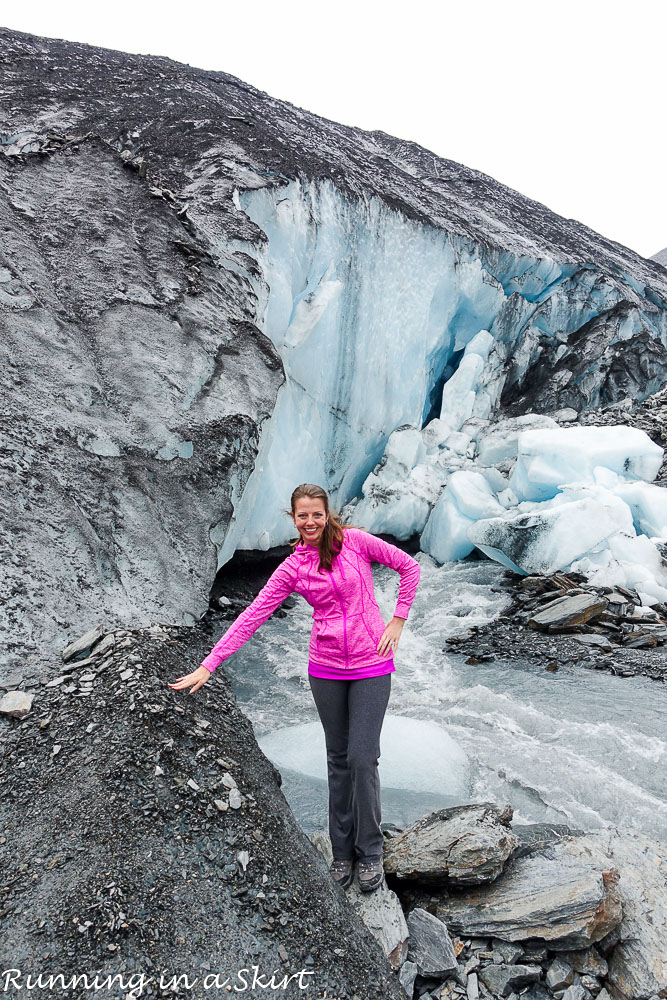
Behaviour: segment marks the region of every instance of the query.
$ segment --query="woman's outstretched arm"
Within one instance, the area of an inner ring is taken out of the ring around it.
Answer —
[[[270,616],[294,589],[296,580],[291,568],[286,565],[286,559],[277,568],[249,606],[241,612],[195,671],[176,679],[169,687],[175,690],[181,690],[189,686],[192,695],[209,680],[212,673],[220,663],[237,651]]]
[[[293,591],[296,583],[294,570],[286,565],[286,559],[277,568],[252,602],[235,620],[200,664],[212,673],[221,662],[229,657],[243,645]]]

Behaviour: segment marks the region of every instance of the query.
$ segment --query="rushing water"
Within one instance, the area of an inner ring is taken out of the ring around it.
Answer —
[[[667,843],[667,741],[665,685],[642,676],[625,678],[571,664],[550,672],[541,663],[501,660],[467,666],[463,656],[442,652],[445,639],[493,618],[508,601],[508,595],[491,591],[502,580],[503,568],[490,561],[436,565],[426,554],[418,554],[422,572],[419,588],[401,639],[381,741],[380,768],[384,822],[401,826],[436,808],[476,801],[490,801],[513,806],[515,823],[550,821],[589,831],[605,827],[635,828]],[[307,654],[312,608],[296,594],[297,605],[283,618],[272,617],[225,665],[240,705],[252,722],[259,744],[283,774],[283,792],[305,831],[327,828],[326,764],[323,734],[307,679]],[[385,622],[393,616],[399,576],[388,568],[375,565],[376,596]]]

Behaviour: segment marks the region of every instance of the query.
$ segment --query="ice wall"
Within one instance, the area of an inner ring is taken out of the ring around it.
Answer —
[[[505,299],[501,283],[484,272],[480,261],[452,245],[445,234],[405,220],[375,197],[353,202],[342,197],[330,183],[294,182],[279,190],[245,191],[239,205],[268,236],[268,246],[259,260],[264,280],[256,284],[262,327],[281,355],[287,378],[273,412],[270,447],[258,459],[247,517],[238,548],[264,548],[284,542],[293,532],[291,523],[282,512],[295,485],[303,481],[322,483],[329,489],[337,506],[357,495],[369,470],[378,462],[391,432],[403,423],[420,425],[440,400],[442,380],[456,368],[458,355],[484,324],[490,323]]]
[[[492,251],[458,235],[408,219],[373,195],[345,198],[331,182],[300,179],[279,187],[235,192],[236,203],[269,238],[264,249],[244,248],[258,260],[261,278],[254,278],[258,320],[282,357],[287,375],[240,511],[235,547],[264,549],[285,542],[294,532],[285,511],[293,487],[303,481],[323,483],[338,508],[359,495],[367,476],[381,460],[392,432],[405,424],[419,431],[427,424],[440,442],[470,418],[490,419],[536,365],[545,344],[558,363],[569,351],[567,336],[614,307],[629,290],[640,310],[642,298],[594,268]],[[412,483],[398,520],[420,531],[445,478],[429,467],[426,483]],[[627,338],[646,322],[639,311],[608,331],[607,341]],[[591,405],[597,402],[606,376],[592,364],[584,383]],[[652,336],[667,345],[667,312],[651,317]],[[667,376],[664,371],[644,388],[648,394]],[[393,531],[395,509],[381,527]]]

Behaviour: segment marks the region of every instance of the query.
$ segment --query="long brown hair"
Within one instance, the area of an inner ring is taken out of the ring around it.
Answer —
[[[339,516],[331,510],[327,492],[321,487],[315,484],[303,483],[296,487],[291,496],[291,514],[296,515],[296,501],[301,498],[321,499],[323,503],[326,517],[326,523],[318,545],[319,551],[319,571],[323,568],[331,573],[333,557],[342,549],[344,538],[344,530],[351,525],[342,524]],[[300,533],[296,539],[290,540],[289,544],[294,549],[301,539]]]

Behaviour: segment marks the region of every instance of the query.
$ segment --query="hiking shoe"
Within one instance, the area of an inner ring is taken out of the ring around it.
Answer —
[[[362,892],[368,892],[376,890],[384,881],[383,857],[358,862],[357,870],[359,883],[360,888]]]
[[[330,865],[330,871],[336,883],[344,889],[349,887],[353,878],[353,859],[334,859]]]

